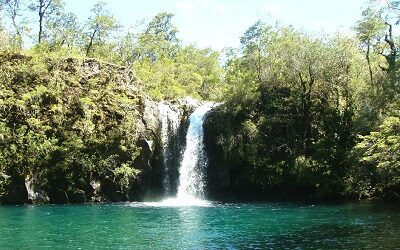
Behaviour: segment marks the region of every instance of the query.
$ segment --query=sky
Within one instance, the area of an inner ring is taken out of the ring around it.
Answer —
[[[121,0],[102,0],[108,3],[109,8],[119,22],[126,28],[133,27],[142,20],[148,21],[159,12],[167,12],[175,14],[173,21],[174,25],[179,29],[178,37],[186,44],[193,43],[203,48],[208,47],[218,50],[228,47],[239,47],[240,36],[253,24],[258,20],[271,24],[291,25],[298,29],[314,34],[319,33],[333,33],[337,32],[352,33],[352,28],[360,17],[365,0],[229,0]],[[85,20],[90,14],[90,9],[98,0],[65,0],[68,10],[77,14],[81,20]]]

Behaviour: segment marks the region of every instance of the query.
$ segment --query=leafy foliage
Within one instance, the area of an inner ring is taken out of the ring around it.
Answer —
[[[370,194],[369,190],[373,187],[397,185],[398,173],[398,131],[385,129],[395,122],[392,117],[380,127],[381,135],[374,134],[364,137],[364,141],[355,147],[358,157],[348,154],[356,144],[356,133],[361,133],[375,127],[383,110],[392,100],[382,89],[376,90],[375,84],[382,86],[392,80],[390,72],[380,72],[372,83],[368,77],[368,66],[382,63],[383,56],[370,57],[368,64],[363,60],[365,52],[360,49],[356,40],[341,36],[336,36],[326,39],[315,38],[288,27],[272,27],[258,22],[247,30],[241,39],[242,47],[238,53],[230,51],[226,67],[226,79],[230,93],[226,101],[210,116],[207,129],[211,135],[213,143],[222,149],[223,162],[227,162],[230,169],[233,190],[238,193],[245,192],[263,197],[273,197],[277,192],[281,197],[295,198],[299,196],[313,198],[335,198],[356,193],[361,197]],[[356,185],[357,180],[365,177],[365,173],[357,171],[357,167],[371,170],[371,177],[376,179]],[[361,27],[371,33],[371,27],[360,22]],[[363,43],[370,38],[360,37]],[[219,168],[217,164],[210,168]],[[377,137],[384,141],[379,143]]]
[[[299,197],[323,198],[384,196],[398,197],[399,191],[399,70],[399,38],[395,33],[400,20],[399,1],[369,1],[355,26],[356,36],[350,37],[342,35],[312,36],[288,26],[269,26],[259,20],[240,37],[241,47],[225,49],[225,62],[220,62],[220,51],[183,44],[171,13],[159,13],[149,21],[125,33],[104,2],[95,3],[88,21],[82,24],[75,14],[65,12],[63,0],[0,0],[1,21],[7,23],[11,30],[0,28],[0,197],[7,195],[14,179],[34,176],[48,192],[93,192],[87,184],[93,181],[116,183],[119,193],[126,193],[140,174],[134,163],[139,151],[136,145],[138,132],[135,126],[138,118],[135,86],[121,78],[132,70],[141,80],[141,89],[156,100],[174,100],[188,95],[202,100],[216,100],[223,103],[212,113],[207,121],[208,141],[221,151],[216,157],[221,165],[211,165],[211,172],[227,168],[232,190],[265,196],[294,193]],[[39,18],[37,23],[28,24],[23,10],[28,8]],[[100,70],[95,70],[101,60],[111,62]],[[33,42],[30,30],[38,31],[37,43]],[[26,51],[22,46],[33,43]]]
[[[354,179],[351,175],[348,181],[350,181],[358,189],[363,190],[365,196],[370,196],[377,193],[380,194],[384,193],[399,198],[400,182],[400,121],[399,117],[387,117],[378,128],[378,130],[367,135],[360,137],[361,141],[354,147],[353,154],[360,159],[360,165],[356,165],[353,170],[358,174],[357,177],[363,177]],[[366,182],[370,185],[366,187],[361,186]],[[368,171],[375,173],[374,175],[364,173]]]
[[[92,192],[87,186],[91,181],[101,181],[105,179],[111,179],[120,184],[120,192],[125,192],[140,173],[133,165],[139,151],[135,144],[137,139],[136,122],[137,116],[136,95],[131,86],[122,84],[125,71],[117,66],[108,65],[108,71],[96,73],[92,73],[98,61],[84,61],[81,67],[79,60],[49,58],[45,59],[36,56],[30,57],[19,55],[3,54],[1,58],[0,77],[0,111],[0,171],[2,176],[12,176],[15,171],[25,176],[35,176],[45,190],[51,193],[57,190],[64,190],[68,193],[73,193],[77,190]]]

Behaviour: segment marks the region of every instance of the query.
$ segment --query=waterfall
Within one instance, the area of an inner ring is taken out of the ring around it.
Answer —
[[[203,132],[203,125],[206,113],[213,107],[213,103],[207,103],[198,107],[191,115],[189,119],[190,122],[186,137],[186,145],[179,171],[179,184],[177,198],[179,200],[204,199],[204,173],[207,162],[207,158],[204,151]]]
[[[179,112],[172,109],[170,105],[160,102],[158,106],[161,124],[161,140],[163,163],[164,170],[163,177],[163,188],[165,195],[169,195],[171,192],[171,179],[170,175],[171,161],[173,156],[173,152],[170,148],[171,144],[170,140],[175,136],[180,125]]]
[[[206,114],[216,104],[208,102],[197,107],[189,118],[189,125],[186,136],[186,143],[181,161],[179,165],[179,180],[176,198],[168,198],[160,202],[145,202],[144,204],[148,206],[208,206],[212,203],[204,200],[205,178],[204,174],[207,163],[207,159],[204,148],[203,135],[203,125]],[[169,189],[171,180],[168,174],[174,161],[169,161],[172,155],[170,144],[176,133],[179,128],[179,113],[174,112],[168,105],[161,103],[159,105],[161,124],[161,139],[163,147],[164,169],[165,169],[164,186],[166,192],[166,198],[171,193]]]

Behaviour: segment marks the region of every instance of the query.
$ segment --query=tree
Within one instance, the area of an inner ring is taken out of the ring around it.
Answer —
[[[382,13],[381,18],[384,22],[387,27],[387,30],[382,40],[386,43],[386,46],[382,48],[380,54],[385,58],[387,63],[387,67],[381,67],[385,72],[386,70],[389,80],[389,91],[396,91],[395,89],[398,81],[397,74],[398,67],[397,63],[398,57],[398,49],[397,40],[394,36],[393,31],[393,26],[399,24],[399,15],[398,11],[399,1],[387,1],[387,7],[382,9]],[[392,95],[393,97],[393,93],[389,93]]]
[[[399,117],[392,116],[385,119],[379,127],[377,131],[372,132],[368,135],[361,137],[361,142],[357,144],[354,150],[357,155],[359,155],[359,159],[363,166],[371,165],[376,169],[379,179],[378,187],[380,192],[385,191],[385,189],[390,189],[399,199],[400,183],[400,121]]]
[[[175,69],[175,80],[185,89],[187,94],[195,96],[199,96],[204,99],[216,99],[222,96],[221,88],[222,82],[222,69],[219,64],[219,53],[209,49],[199,49],[192,45],[191,45],[180,48],[177,52],[176,56],[174,57]]]
[[[0,51],[4,50],[9,49],[10,46],[11,48],[12,40],[12,39],[9,33],[4,28],[0,21]],[[0,20],[1,22],[1,18]]]
[[[47,39],[46,39],[49,45],[53,50],[63,48],[61,47],[66,47],[70,49],[76,47],[81,40],[82,36],[82,29],[80,24],[76,15],[72,13],[67,13],[61,12],[60,14],[51,17],[47,20],[46,25],[48,32]]]
[[[10,19],[15,31],[15,35],[14,36],[17,48],[21,48],[22,46],[22,33],[24,29],[21,27],[21,23],[16,19],[22,15],[22,5],[24,4],[24,0],[2,0],[1,3],[4,7],[4,12],[5,10],[6,14]]]
[[[109,12],[106,8],[106,2],[99,2],[94,5],[92,9],[91,8],[92,15],[89,19],[88,24],[87,23],[89,29],[87,32],[88,40],[89,38],[86,48],[86,56],[88,56],[93,52],[93,48],[95,45],[99,45],[106,42],[113,32],[117,30],[120,26],[114,18]]]
[[[270,27],[268,27],[260,21],[258,21],[248,29],[240,39],[241,44],[244,52],[246,56],[244,56],[248,59],[251,66],[254,67],[257,77],[258,83],[261,84],[263,80],[263,74],[262,76],[263,66],[263,61],[265,50],[266,40],[268,35],[268,31]]]
[[[172,24],[172,19],[174,15],[169,13],[159,13],[147,24],[143,32],[139,33],[137,36],[137,47],[135,52],[135,56],[138,61],[147,60],[154,62],[164,57],[171,58],[175,56],[177,52],[179,45],[179,40],[176,36],[178,32],[177,28]]]
[[[396,25],[400,23],[400,1],[396,0],[388,0],[390,1],[386,1],[387,7],[386,9],[390,12],[392,13],[390,15],[394,20],[395,18],[394,22]]]
[[[357,36],[365,48],[365,55],[368,65],[371,84],[373,84],[373,72],[371,60],[371,54],[373,49],[379,42],[380,37],[384,34],[385,27],[385,22],[381,18],[381,11],[377,11],[370,7],[363,11],[361,20],[357,22],[356,28]]]
[[[145,88],[151,95],[154,99],[175,99],[190,95],[190,96],[201,99],[216,99],[222,96],[220,87],[222,76],[222,69],[219,63],[219,53],[209,49],[200,49],[193,45],[183,46],[181,45],[177,36],[177,29],[172,22],[173,15],[168,13],[159,13],[146,24],[142,32],[137,34],[131,32],[121,40],[121,46],[119,51],[127,51],[128,58],[123,61],[130,60],[138,76],[143,82]]]
[[[131,31],[128,31],[124,36],[120,38],[118,44],[117,49],[119,58],[122,64],[126,65],[127,67],[131,67],[138,58],[137,51],[137,38],[137,34]]]
[[[63,4],[62,0],[34,0],[34,1],[29,7],[33,12],[37,12],[39,17],[39,26],[38,37],[38,41],[39,45],[42,41],[44,36],[44,30],[45,20],[47,17],[52,15],[58,12],[63,8]]]
[[[176,36],[177,32],[178,34],[178,30],[172,23],[172,19],[174,15],[170,13],[163,12],[158,14],[157,14],[149,23],[144,33],[148,35],[150,35],[154,37],[158,37],[164,40],[175,43],[179,41]]]

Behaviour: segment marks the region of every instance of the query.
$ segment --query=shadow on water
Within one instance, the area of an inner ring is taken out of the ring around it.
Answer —
[[[260,242],[270,242],[266,245],[260,244],[259,248],[267,248],[271,243],[275,247],[295,249],[373,249],[393,249],[400,246],[400,242],[398,239],[393,242],[393,238],[388,235],[383,235],[379,236],[380,240],[375,240],[377,236],[371,237],[373,232],[374,231],[366,232],[366,230],[373,230],[373,227],[361,227],[358,225],[346,225],[326,224],[324,225],[320,225],[314,226],[290,233],[276,236],[264,239],[260,239]]]
[[[285,220],[285,216],[275,215],[281,220],[280,225],[285,229],[280,231],[268,230],[260,231],[253,234],[251,236],[247,235],[247,240],[240,238],[230,244],[236,248],[277,249],[400,249],[400,204],[392,202],[391,203],[379,201],[360,201],[362,202],[322,203],[316,205],[309,203],[284,203],[285,205],[281,208],[282,202],[271,206],[278,211],[284,211],[288,214],[295,211],[300,216],[301,220]],[[257,203],[252,206],[262,206],[262,203]]]

